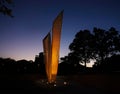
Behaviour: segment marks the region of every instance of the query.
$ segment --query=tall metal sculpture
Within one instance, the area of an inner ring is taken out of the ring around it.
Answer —
[[[55,82],[57,74],[59,59],[60,42],[61,32],[62,26],[63,12],[63,10],[56,18],[53,23],[52,30],[52,40],[51,37],[51,33],[49,32],[45,38],[43,40],[44,56],[45,65],[47,77],[48,78],[48,82]]]

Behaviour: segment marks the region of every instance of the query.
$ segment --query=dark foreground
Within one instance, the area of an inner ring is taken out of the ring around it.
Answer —
[[[69,82],[69,85],[67,86],[59,86],[50,88],[46,87],[43,87],[38,83],[40,79],[44,79],[45,78],[41,76],[36,74],[37,75],[29,75],[31,74],[23,75],[2,75],[4,74],[0,75],[0,94],[19,94],[107,94],[105,93],[110,94],[108,93],[116,94],[116,93],[120,94],[120,75],[118,74],[98,74],[80,75],[69,76],[63,77],[63,78]],[[62,77],[57,77],[61,79]]]

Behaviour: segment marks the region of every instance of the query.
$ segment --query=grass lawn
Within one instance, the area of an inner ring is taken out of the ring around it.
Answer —
[[[41,88],[38,82],[37,84],[36,81],[39,81],[41,79],[45,79],[45,77],[38,74],[22,74],[16,75],[4,74],[0,74],[0,94],[12,94],[10,93],[19,94],[27,93],[38,94],[68,94],[102,94],[111,93],[113,94],[118,93],[120,94],[120,75],[116,74],[93,74],[79,75],[65,76],[64,79],[65,77],[68,81],[70,85],[67,87],[66,88],[62,87],[52,88],[53,89],[45,88]],[[60,79],[62,79],[61,77]],[[58,77],[59,79],[59,76]]]

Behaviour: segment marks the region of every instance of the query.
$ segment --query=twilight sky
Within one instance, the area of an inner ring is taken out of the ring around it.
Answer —
[[[43,49],[42,40],[50,30],[52,26],[53,21],[60,11],[64,9],[63,23],[61,39],[60,56],[60,57],[68,54],[69,50],[68,47],[74,38],[75,34],[80,30],[88,29],[91,30],[95,27],[101,28],[107,30],[111,27],[115,27],[119,32],[120,30],[120,0],[13,0],[14,4],[12,8],[13,10],[13,15],[16,17],[12,18],[0,14],[0,57],[4,57],[4,58],[8,57],[12,58],[16,60],[24,59],[29,60],[34,60],[35,56],[39,54],[39,52],[43,52]]]

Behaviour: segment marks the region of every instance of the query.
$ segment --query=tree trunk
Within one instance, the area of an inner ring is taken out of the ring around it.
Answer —
[[[85,61],[85,69],[87,67],[86,60]]]

